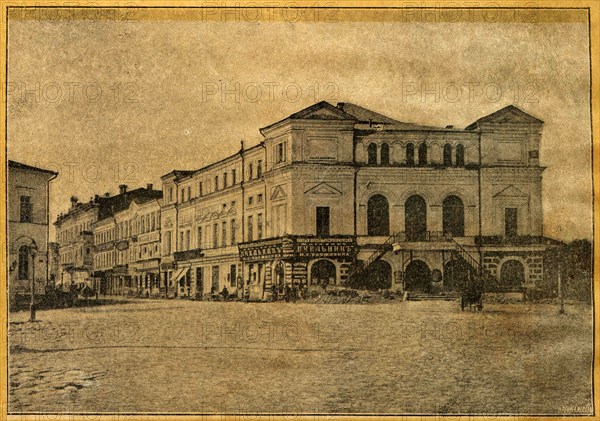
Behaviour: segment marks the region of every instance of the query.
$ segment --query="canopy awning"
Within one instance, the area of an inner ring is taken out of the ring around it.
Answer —
[[[174,275],[173,282],[177,283],[180,280],[186,275],[189,270],[189,267],[185,267],[187,268],[181,268],[177,270]]]

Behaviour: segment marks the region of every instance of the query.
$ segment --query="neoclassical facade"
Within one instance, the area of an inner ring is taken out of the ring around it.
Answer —
[[[196,170],[174,171],[163,176],[163,202],[161,210],[161,278],[172,295],[200,297],[223,289],[258,300],[268,299],[271,293],[290,285],[338,284],[380,289],[427,291],[458,288],[462,279],[481,271],[489,289],[508,290],[534,287],[543,275],[543,253],[552,240],[543,237],[541,186],[543,169],[538,162],[543,122],[511,105],[482,118],[463,129],[430,127],[401,122],[353,104],[320,102],[259,130],[265,138],[261,143],[215,163]]]

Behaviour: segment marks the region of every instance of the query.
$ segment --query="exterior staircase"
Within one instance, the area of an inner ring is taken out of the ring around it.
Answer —
[[[396,236],[393,234],[387,238],[385,242],[377,245],[374,253],[365,260],[358,263],[349,274],[345,282],[349,283],[364,274],[370,265],[384,256],[387,252],[392,250],[392,245],[395,241]]]
[[[472,256],[466,249],[457,242],[454,238],[450,237],[451,240],[454,246],[454,250],[452,252],[454,257],[467,264],[475,273],[476,277],[480,277],[481,286],[485,292],[487,286],[491,285],[495,282],[495,278],[486,270],[481,266],[479,261]]]

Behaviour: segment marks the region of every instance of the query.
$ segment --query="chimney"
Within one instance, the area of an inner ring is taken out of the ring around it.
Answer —
[[[452,129],[455,127],[452,125],[448,125],[447,124],[446,129]]]
[[[104,195],[105,199],[106,198],[110,197],[110,193],[109,192],[105,192]]]
[[[343,102],[338,102],[337,104],[337,108],[341,110],[343,110],[343,109],[345,105],[345,103]]]
[[[78,198],[77,197],[73,195],[74,196],[71,196],[70,200],[72,208],[76,206],[78,202]]]
[[[127,192],[127,185],[123,184],[121,185],[119,185],[119,194],[123,194]]]
[[[148,183],[146,187],[147,190],[151,190],[153,189],[153,185],[154,184]]]

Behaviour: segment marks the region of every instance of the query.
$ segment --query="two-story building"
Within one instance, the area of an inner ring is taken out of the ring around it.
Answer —
[[[27,294],[31,292],[30,280],[35,276],[35,287],[36,293],[43,293],[50,278],[49,273],[49,191],[50,183],[59,173],[9,160],[7,176],[7,212],[8,228],[7,249],[9,280],[8,279],[9,298],[21,294]]]

